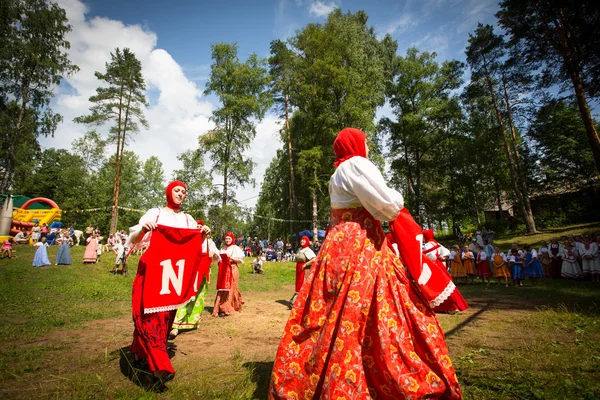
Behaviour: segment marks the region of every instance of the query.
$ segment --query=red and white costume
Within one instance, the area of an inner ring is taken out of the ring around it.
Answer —
[[[387,241],[379,220],[394,220],[404,205],[401,194],[387,186],[379,170],[366,157],[365,134],[356,129],[348,128],[341,131],[334,143],[337,168],[330,181],[331,213],[327,235],[294,304],[275,358],[269,391],[269,399],[313,398],[332,399],[364,399],[437,398],[460,399],[461,394],[442,331],[435,315],[412,281],[408,279],[402,265]],[[420,242],[418,252],[422,255]]]
[[[434,240],[434,232],[430,230],[426,230],[422,233],[426,242],[423,246],[423,254],[437,265],[438,269],[435,273],[446,275],[451,281],[451,278],[443,261],[447,257],[451,254],[449,250]],[[437,312],[463,311],[469,308],[467,302],[457,288],[454,288],[450,296],[440,304],[433,308]]]

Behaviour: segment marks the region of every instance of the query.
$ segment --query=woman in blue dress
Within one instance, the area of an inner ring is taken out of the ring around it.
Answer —
[[[519,258],[519,253],[517,249],[513,248],[511,251],[511,255],[509,259],[510,264],[511,268],[511,275],[513,282],[515,286],[523,286],[522,282],[523,278],[523,263],[520,257]]]
[[[48,245],[46,241],[46,237],[42,236],[41,240],[34,244],[38,248],[34,256],[33,267],[40,267],[48,265],[52,265],[48,257],[47,249]]]
[[[532,286],[536,286],[536,282],[537,278],[544,277],[543,269],[541,263],[538,258],[537,250],[531,248],[529,245],[525,245],[524,248],[526,252],[525,258],[525,262],[524,275],[530,279]]]
[[[56,258],[56,265],[71,265],[71,261],[70,248],[67,238],[68,237],[63,237],[62,242],[58,250]]]

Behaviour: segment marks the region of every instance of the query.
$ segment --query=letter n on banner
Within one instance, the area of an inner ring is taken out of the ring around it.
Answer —
[[[162,286],[159,295],[167,294],[171,293],[169,286],[170,282],[178,295],[181,295],[183,281],[185,261],[186,260],[182,259],[176,262],[176,266],[178,267],[179,277],[175,272],[170,258],[161,262],[160,264],[163,268],[162,275]]]

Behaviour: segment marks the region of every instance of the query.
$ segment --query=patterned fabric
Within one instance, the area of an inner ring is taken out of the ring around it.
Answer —
[[[218,318],[219,314],[230,315],[234,312],[241,312],[244,302],[238,288],[239,274],[239,270],[236,264],[232,263],[231,266],[231,287],[229,291],[219,290],[216,296],[212,316]]]
[[[205,299],[208,287],[208,284],[206,278],[204,278],[197,294],[195,302],[190,302],[178,309],[172,327],[181,330],[186,330],[197,329],[205,306]]]
[[[433,397],[461,399],[461,392],[448,352],[443,333],[434,314],[424,298],[407,278],[403,267],[386,240],[380,224],[363,208],[350,209],[332,209],[329,230],[317,259],[310,270],[289,317],[275,360],[269,391],[269,399],[307,399],[318,398],[326,400],[357,399],[393,399]]]

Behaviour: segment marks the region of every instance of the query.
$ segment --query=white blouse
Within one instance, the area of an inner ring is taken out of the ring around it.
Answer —
[[[404,205],[403,196],[397,191],[387,186],[381,173],[373,163],[364,157],[356,156],[340,164],[330,179],[329,190],[331,201],[331,207],[335,209],[364,207],[375,219],[382,221],[390,221],[395,219]]]
[[[235,259],[242,260],[238,263],[241,264],[244,262],[244,258],[245,256],[243,251],[239,246],[235,245],[231,245],[221,250],[221,254],[225,254],[231,259]]]
[[[182,212],[177,213],[167,209],[159,208],[152,208],[147,211],[140,219],[137,225],[130,227],[130,236],[133,233],[141,230],[143,225],[148,222],[155,222],[161,225],[178,228],[188,228],[193,229],[198,227],[198,225],[194,219],[189,215]],[[147,232],[144,240],[150,240],[151,232]],[[129,238],[126,243],[129,247],[131,244]]]

